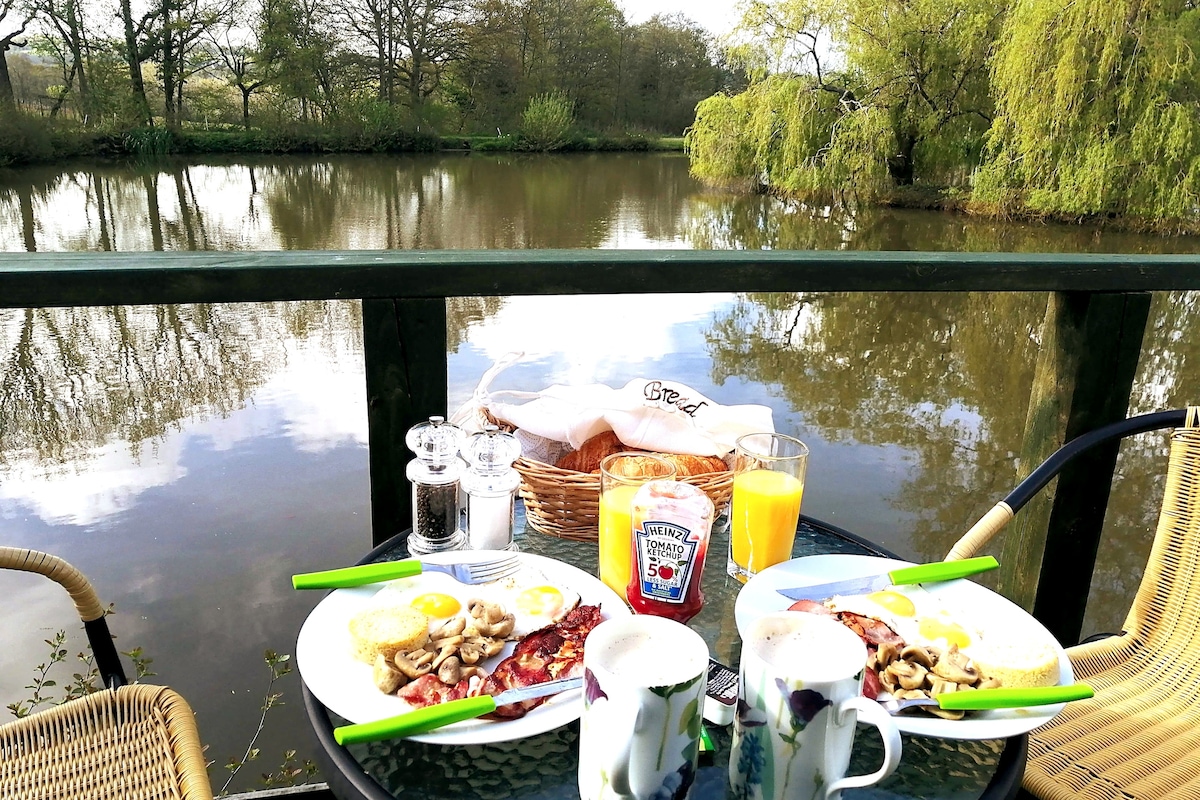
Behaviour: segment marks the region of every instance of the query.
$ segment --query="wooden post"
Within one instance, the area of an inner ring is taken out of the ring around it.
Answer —
[[[1098,294],[1069,292],[1050,295],[1028,413],[1018,479],[1024,477],[1065,442],[1089,430],[1125,417],[1149,313],[1150,295],[1145,293]],[[1015,518],[1004,536],[999,591],[1034,614],[1065,646],[1078,642],[1106,509],[1119,442],[1097,447],[1066,466],[1053,484],[1028,503]]]
[[[447,415],[446,307],[444,298],[363,301],[364,354],[368,405],[369,454],[372,513],[372,538],[375,546],[411,525],[411,492],[404,469],[413,456],[405,444],[405,435],[413,425],[433,415]]]

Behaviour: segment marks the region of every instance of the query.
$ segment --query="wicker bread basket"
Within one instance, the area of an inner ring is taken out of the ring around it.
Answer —
[[[524,503],[527,525],[541,533],[577,541],[598,541],[600,476],[596,473],[586,473],[564,469],[522,455],[513,465],[522,477],[519,494]],[[679,478],[703,490],[713,502],[718,515],[728,505],[731,496],[733,476],[732,470]],[[483,409],[481,413],[483,422],[511,431],[512,425],[496,418]]]

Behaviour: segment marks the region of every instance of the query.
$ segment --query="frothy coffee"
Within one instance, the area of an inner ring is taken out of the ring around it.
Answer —
[[[586,662],[594,668],[602,669],[628,683],[643,686],[664,686],[675,685],[690,680],[707,667],[707,651],[699,653],[694,643],[677,636],[665,635],[660,631],[652,632],[643,630],[626,632],[615,637],[589,638],[586,644]]]
[[[834,620],[800,612],[788,612],[760,618],[752,625],[745,645],[759,658],[773,667],[801,679],[813,681],[829,681],[856,674],[864,667],[866,660],[866,647],[856,635]]]

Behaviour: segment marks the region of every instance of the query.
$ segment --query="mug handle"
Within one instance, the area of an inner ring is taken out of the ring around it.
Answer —
[[[638,730],[641,722],[642,708],[640,703],[635,699],[626,703],[629,713],[621,713],[619,717],[633,720],[627,733],[615,738],[616,746],[612,748],[607,759],[602,758],[601,762],[605,765],[613,791],[620,796],[627,797],[633,795],[629,780],[629,771],[634,735]]]
[[[845,789],[865,787],[877,783],[892,774],[899,764],[902,746],[900,733],[891,716],[876,701],[862,696],[858,696],[844,701],[838,706],[836,724],[841,725],[846,724],[849,712],[856,709],[858,721],[873,725],[879,730],[883,740],[884,752],[883,764],[876,772],[862,775],[849,776],[830,783],[825,788],[823,796],[826,800]]]

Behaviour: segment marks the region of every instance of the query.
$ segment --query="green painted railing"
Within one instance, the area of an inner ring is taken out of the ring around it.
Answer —
[[[851,252],[491,250],[487,251],[379,251],[0,254],[0,307],[80,306],[362,298],[368,402],[374,540],[378,542],[409,525],[409,489],[404,476],[404,434],[412,424],[445,411],[447,393],[445,300],[449,296],[801,291],[912,292],[1050,292],[1022,457],[1027,471],[1067,438],[1126,415],[1150,305],[1150,291],[1200,290],[1200,256]],[[1080,631],[1117,451],[1115,443],[1110,452],[1064,471],[1059,484],[1091,486],[1087,504],[1065,496],[1027,506],[1007,534],[1001,589],[1028,608],[1053,609],[1043,620],[1063,642],[1074,642]],[[1005,358],[1004,344],[997,342],[997,359]]]

